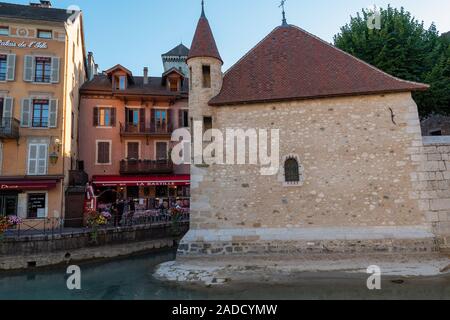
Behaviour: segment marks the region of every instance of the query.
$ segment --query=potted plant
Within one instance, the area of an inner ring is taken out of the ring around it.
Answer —
[[[88,226],[91,230],[91,242],[95,244],[99,243],[98,242],[98,232],[100,227],[108,224],[108,222],[112,217],[112,216],[109,212],[105,211],[101,213],[97,212],[97,211],[98,210],[92,209],[87,212],[87,224]]]
[[[0,217],[0,240],[1,242],[4,238],[4,235],[7,230],[11,228],[14,228],[21,224],[22,224],[22,219],[16,216],[9,216],[7,217]]]

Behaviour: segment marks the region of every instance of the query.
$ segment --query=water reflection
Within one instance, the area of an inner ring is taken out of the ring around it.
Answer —
[[[82,291],[69,291],[66,287],[66,276],[64,268],[52,270],[13,274],[0,274],[0,299],[14,300],[27,299],[45,299],[52,300],[57,299],[68,300],[72,299],[93,300],[125,300],[202,299],[222,299],[229,300],[252,299],[378,299],[382,298],[393,299],[450,299],[450,276],[404,279],[403,283],[396,281],[392,282],[392,278],[383,280],[381,291],[369,291],[366,287],[366,277],[359,275],[352,275],[336,273],[305,273],[300,280],[293,284],[274,285],[268,283],[231,285],[223,288],[185,288],[172,284],[162,283],[151,277],[155,266],[163,262],[173,260],[176,255],[172,252],[152,254],[103,263],[89,264],[82,265]]]

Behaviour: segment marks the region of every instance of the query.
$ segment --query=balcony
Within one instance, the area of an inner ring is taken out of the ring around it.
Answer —
[[[0,121],[0,138],[9,139],[18,139],[19,137],[19,133],[20,121],[14,118],[2,118]]]
[[[171,136],[174,129],[170,124],[159,125],[153,124],[149,127],[134,124],[126,123],[120,123],[120,134],[123,136]]]
[[[120,164],[120,175],[130,175],[151,174],[171,174],[174,170],[174,166],[172,162],[168,160],[122,160]]]

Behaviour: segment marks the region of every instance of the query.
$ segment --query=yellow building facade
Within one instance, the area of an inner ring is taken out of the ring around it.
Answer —
[[[77,169],[78,152],[77,148],[78,126],[79,87],[86,81],[85,50],[82,13],[52,8],[48,0],[41,3],[27,6],[2,3],[0,13],[0,181],[0,216],[17,215],[29,223],[40,225],[45,221],[54,223],[64,218],[65,192],[69,184],[69,171]]]

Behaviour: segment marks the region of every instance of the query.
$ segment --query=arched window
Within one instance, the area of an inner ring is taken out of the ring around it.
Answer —
[[[290,158],[286,160],[284,165],[285,169],[285,182],[300,182],[299,164],[297,160],[293,158]]]

